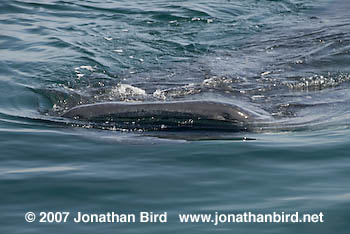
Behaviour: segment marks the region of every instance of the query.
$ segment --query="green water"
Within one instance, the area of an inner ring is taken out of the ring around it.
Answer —
[[[0,233],[271,233],[348,233],[350,216],[349,129],[350,111],[349,79],[350,5],[345,1],[299,1],[295,0],[267,1],[84,1],[57,1],[3,0],[0,6]],[[231,102],[274,118],[260,129],[252,132],[233,133],[211,132],[137,132],[105,130],[87,125],[77,125],[71,120],[59,117],[65,110],[80,104],[110,101],[156,101],[209,100]],[[177,215],[185,213],[216,214],[229,214],[251,212],[257,214],[274,213],[324,214],[324,222],[308,223],[181,223]],[[74,223],[73,218],[77,212],[104,214],[108,212],[139,214],[139,212],[168,213],[167,223]],[[71,212],[67,222],[40,223],[40,212]],[[25,222],[26,212],[35,212],[35,222]],[[199,136],[210,140],[195,141]]]

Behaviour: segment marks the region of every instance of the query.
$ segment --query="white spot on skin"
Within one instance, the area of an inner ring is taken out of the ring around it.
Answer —
[[[246,119],[249,117],[241,112],[237,112],[238,114]]]

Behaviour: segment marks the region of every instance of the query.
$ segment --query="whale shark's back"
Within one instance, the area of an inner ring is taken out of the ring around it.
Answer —
[[[203,130],[236,131],[246,131],[250,129],[251,124],[260,118],[258,114],[244,109],[240,107],[230,104],[218,102],[200,101],[182,101],[179,102],[134,103],[111,102],[83,105],[72,108],[62,115],[62,117],[74,119],[81,121],[87,121],[94,126],[101,127],[111,127],[123,129],[140,130]]]

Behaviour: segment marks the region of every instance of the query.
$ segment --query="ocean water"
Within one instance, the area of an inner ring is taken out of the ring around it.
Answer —
[[[347,0],[224,0],[195,0],[191,1],[137,0],[124,1],[100,0],[1,0],[0,6],[0,233],[264,233],[349,233],[350,209],[350,4]],[[88,123],[80,123],[60,117],[64,112],[77,105],[110,101],[135,102],[165,102],[183,100],[207,100],[230,103],[259,113],[269,119],[250,132],[192,131],[143,131],[139,129],[119,129],[95,127]],[[216,214],[241,214],[248,211],[257,214],[280,213],[323,214],[323,222],[299,223],[230,223],[180,222],[178,214]],[[167,222],[103,223],[77,223],[72,220],[78,212],[101,214],[111,212],[137,215],[141,212],[167,213]],[[67,222],[40,222],[42,212],[70,212]],[[36,220],[28,223],[25,218],[28,211],[36,214]]]

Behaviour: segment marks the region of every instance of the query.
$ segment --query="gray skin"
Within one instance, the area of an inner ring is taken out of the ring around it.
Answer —
[[[202,101],[180,101],[176,102],[161,102],[139,103],[110,102],[82,105],[72,108],[62,115],[62,117],[93,122],[106,120],[113,115],[113,121],[118,121],[118,118],[123,120],[127,119],[150,118],[154,117],[158,119],[158,124],[161,123],[162,119],[170,118],[187,119],[194,119],[197,121],[205,120],[211,123],[223,123],[235,126],[246,126],[260,117],[257,114],[243,109],[235,105],[218,102]],[[215,125],[211,127],[215,129]]]

